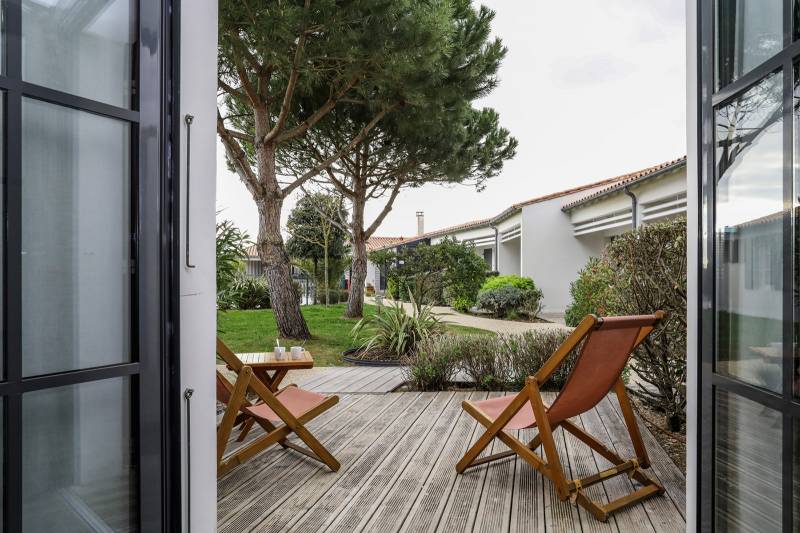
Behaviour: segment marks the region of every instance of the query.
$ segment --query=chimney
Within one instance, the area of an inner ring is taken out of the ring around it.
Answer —
[[[420,236],[424,234],[424,212],[422,211],[418,211],[416,212],[417,222],[417,236]]]

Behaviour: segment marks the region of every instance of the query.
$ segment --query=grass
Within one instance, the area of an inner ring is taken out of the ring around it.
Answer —
[[[313,338],[305,342],[305,347],[314,357],[316,366],[344,365],[340,354],[353,346],[351,331],[357,320],[344,318],[345,303],[326,307],[322,305],[302,306],[303,313]],[[218,312],[218,334],[227,345],[235,352],[255,352],[271,350],[277,337],[277,328],[272,309],[259,310],[235,311]],[[462,333],[493,334],[485,330],[457,325],[447,325],[449,331]],[[374,305],[364,305],[364,315],[374,314],[376,309]],[[303,343],[281,338],[282,345],[288,346]]]

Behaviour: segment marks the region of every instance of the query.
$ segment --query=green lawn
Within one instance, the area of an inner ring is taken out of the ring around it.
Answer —
[[[342,365],[341,353],[352,346],[351,331],[357,320],[343,318],[345,304],[327,306],[321,305],[302,306],[302,310],[313,338],[305,343],[306,348],[311,352],[315,359],[315,363],[320,366]],[[218,312],[218,334],[234,352],[254,352],[271,350],[277,335],[277,329],[272,309],[260,310]],[[467,333],[492,334],[485,330],[454,325],[449,325],[448,330]],[[364,309],[365,314],[375,314],[375,306],[365,304]],[[290,339],[281,339],[281,344],[289,346],[296,343]]]

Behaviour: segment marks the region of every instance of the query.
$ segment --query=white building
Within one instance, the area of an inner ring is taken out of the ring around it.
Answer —
[[[562,314],[570,303],[569,286],[590,257],[599,255],[608,241],[614,236],[646,223],[680,215],[686,211],[686,161],[685,157],[637,171],[517,203],[492,218],[477,220],[430,232],[422,232],[415,237],[376,237],[370,240],[370,250],[415,246],[420,243],[435,244],[448,237],[474,245],[476,253],[486,260],[487,268],[503,275],[516,274],[531,277],[544,294],[545,313]],[[378,266],[369,264],[367,282],[378,289],[386,289]]]

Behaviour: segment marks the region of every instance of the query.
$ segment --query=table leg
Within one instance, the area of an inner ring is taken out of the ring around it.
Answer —
[[[272,393],[277,392],[281,382],[288,372],[286,369],[279,369],[275,371],[271,377],[267,370],[254,368],[253,371],[257,378],[261,380],[270,390]]]

